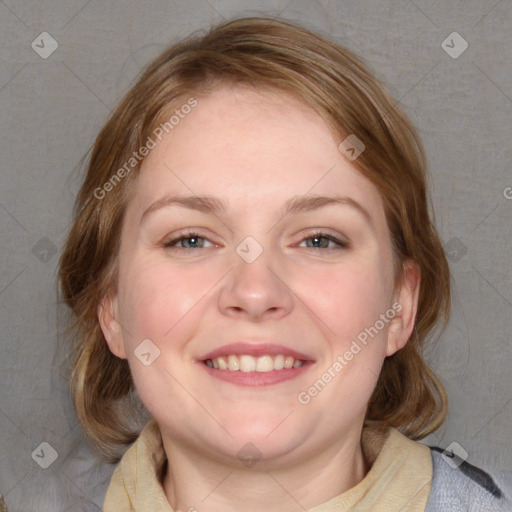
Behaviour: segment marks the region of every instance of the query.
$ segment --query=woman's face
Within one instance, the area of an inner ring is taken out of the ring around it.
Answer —
[[[146,156],[129,200],[122,229],[117,294],[98,309],[102,327],[112,352],[128,360],[139,395],[166,435],[208,457],[232,462],[254,449],[255,456],[285,465],[332,446],[343,433],[359,432],[384,359],[405,344],[412,329],[417,288],[414,283],[395,294],[391,244],[381,198],[373,184],[356,171],[321,118],[306,105],[283,94],[257,93],[244,88],[222,87],[199,102]],[[211,361],[221,368],[211,368],[206,361],[214,350],[233,369],[223,369],[223,360]],[[205,195],[224,207],[213,211],[210,204],[198,200]],[[288,366],[298,359],[306,362],[298,368],[255,371]],[[320,197],[344,197],[343,201],[311,200]],[[170,201],[177,196],[190,198],[180,203]],[[298,208],[287,210],[292,198]],[[256,357],[232,357],[244,354]]]

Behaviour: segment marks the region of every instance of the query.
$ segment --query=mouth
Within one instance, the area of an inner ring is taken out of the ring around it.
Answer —
[[[297,359],[290,355],[280,354],[274,356],[267,354],[256,357],[246,354],[241,355],[231,354],[230,355],[211,358],[204,360],[204,364],[211,368],[221,370],[246,372],[244,373],[255,372],[264,373],[274,371],[280,371],[284,369],[299,368],[307,362],[305,360]]]
[[[230,345],[226,345],[207,354],[200,359],[206,371],[213,377],[225,381],[244,386],[260,386],[274,384],[297,377],[303,373],[316,362],[308,356],[283,346],[267,344],[236,343]]]

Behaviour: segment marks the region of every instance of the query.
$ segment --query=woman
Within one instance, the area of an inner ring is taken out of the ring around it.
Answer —
[[[438,451],[416,442],[442,425],[448,404],[442,385],[420,357],[423,343],[439,320],[448,321],[450,306],[450,271],[429,209],[424,151],[411,123],[379,83],[351,52],[298,26],[282,21],[252,18],[228,22],[171,47],[148,67],[100,132],[92,152],[88,173],[77,198],[76,217],[60,261],[60,282],[64,298],[75,314],[78,342],[71,380],[75,407],[82,425],[106,460],[119,460],[119,448],[135,442],[122,458],[112,478],[104,505],[104,511],[333,510],[505,510],[504,497],[488,474],[456,458],[450,466]],[[151,417],[140,435],[130,424],[134,414],[133,398],[140,401]]]

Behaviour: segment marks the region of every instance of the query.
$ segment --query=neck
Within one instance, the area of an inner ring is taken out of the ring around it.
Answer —
[[[364,478],[369,469],[360,445],[360,431],[355,430],[351,435],[326,446],[325,450],[295,464],[282,467],[269,461],[260,461],[251,468],[241,468],[237,464],[221,463],[217,460],[213,460],[182,444],[176,443],[163,436],[164,447],[167,457],[163,485],[168,500],[175,511],[225,512],[245,510],[243,512],[274,512],[285,510],[296,511],[304,511],[324,503],[355,486]]]

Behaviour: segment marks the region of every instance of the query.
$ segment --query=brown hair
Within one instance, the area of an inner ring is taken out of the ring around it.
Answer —
[[[262,18],[246,18],[226,22],[211,29],[205,34],[193,35],[171,47],[149,65],[113,113],[99,134],[92,149],[86,177],[76,198],[74,220],[59,262],[59,283],[64,301],[71,309],[74,318],[66,332],[73,331],[76,335],[70,379],[75,411],[88,436],[105,460],[116,461],[120,455],[119,448],[134,441],[139,433],[131,425],[134,386],[127,361],[117,358],[109,350],[98,321],[98,305],[108,292],[116,289],[116,266],[122,221],[130,183],[136,179],[140,164],[115,183],[112,178],[143,145],[170,111],[192,95],[207,94],[220,84],[226,83],[268,88],[297,96],[315,109],[339,136],[354,134],[365,144],[365,149],[352,164],[378,188],[383,200],[394,249],[396,282],[400,283],[403,267],[407,260],[415,261],[421,272],[419,300],[414,332],[405,347],[386,359],[367,410],[366,420],[383,422],[396,428],[412,439],[420,439],[440,426],[446,416],[447,400],[443,386],[423,360],[423,345],[441,316],[445,327],[450,314],[450,276],[448,264],[434,224],[434,217],[426,183],[426,160],[423,147],[411,122],[363,63],[352,52],[317,34],[289,22]],[[98,191],[109,179],[113,186],[99,198]]]

